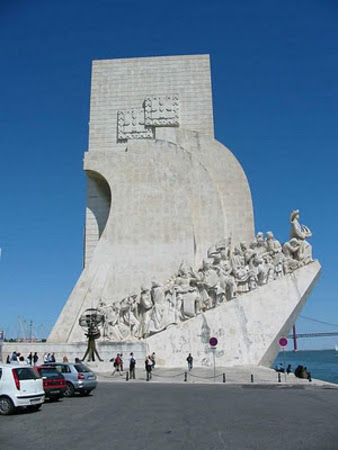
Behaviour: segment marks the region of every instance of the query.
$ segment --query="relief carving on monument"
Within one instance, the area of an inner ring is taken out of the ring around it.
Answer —
[[[144,108],[132,108],[134,109],[119,110],[117,114],[117,137],[118,141],[125,141],[129,139],[153,139],[154,137],[153,129],[145,126],[144,112]]]
[[[158,127],[163,126],[179,126],[179,96],[176,94],[172,95],[165,95],[149,96],[145,99],[144,103],[145,123],[148,126],[154,126]]]
[[[119,110],[117,113],[117,141],[122,142],[126,141],[129,139],[154,139],[154,127],[175,126],[179,126],[179,98],[177,94],[169,95],[164,95],[149,96],[144,100],[142,108],[136,108],[124,110]]]
[[[311,236],[310,230],[305,226],[299,224],[299,211],[293,211],[290,217],[291,227],[290,240],[282,246],[271,231],[267,232],[265,238],[263,233],[259,232],[254,240],[248,245],[244,242],[232,249],[230,238],[222,240],[208,249],[206,258],[203,262],[201,267],[195,270],[183,261],[175,274],[163,284],[156,280],[152,281],[150,288],[142,286],[140,293],[134,293],[123,299],[109,305],[100,299],[97,309],[104,317],[103,338],[113,341],[121,341],[145,338],[193,317],[219,305],[274,281],[312,262],[311,246],[305,239]]]

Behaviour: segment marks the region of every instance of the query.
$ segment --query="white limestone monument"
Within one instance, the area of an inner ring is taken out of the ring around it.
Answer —
[[[211,366],[213,355],[208,343],[211,336],[217,337],[219,342],[215,355],[218,366],[249,365],[271,365],[278,351],[278,338],[290,331],[320,273],[320,264],[312,259],[312,249],[308,239],[311,235],[309,228],[300,224],[299,211],[292,211],[290,217],[290,240],[282,245],[270,231],[255,233],[253,211],[250,189],[245,173],[233,154],[222,144],[214,139],[213,112],[209,55],[180,56],[93,61],[90,113],[89,148],[85,154],[84,165],[88,181],[84,255],[84,269],[49,337],[48,342],[70,344],[85,342],[86,338],[79,321],[94,314],[100,317],[100,336],[96,345],[111,345],[112,353],[120,344],[142,345],[150,352],[156,352],[158,366],[177,367],[184,365],[188,353],[193,353],[195,366]]]

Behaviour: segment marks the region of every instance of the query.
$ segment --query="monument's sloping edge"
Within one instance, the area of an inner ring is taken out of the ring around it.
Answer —
[[[215,336],[218,340],[218,344],[215,354],[216,364],[223,367],[230,366],[261,365],[269,366],[276,356],[279,349],[276,343],[281,335],[288,333],[306,301],[310,292],[320,275],[321,267],[318,261],[314,262],[286,276],[260,288],[187,321],[170,327],[163,332],[145,339],[149,347],[149,352],[156,352],[158,365],[165,367],[179,367],[184,364],[188,353],[192,353],[194,358],[194,365],[201,367],[211,367],[213,363],[213,354],[208,342],[211,336]]]

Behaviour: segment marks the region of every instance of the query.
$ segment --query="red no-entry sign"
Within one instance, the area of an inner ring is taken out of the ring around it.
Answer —
[[[212,347],[216,347],[218,343],[218,341],[216,337],[211,337],[209,341],[210,346]]]
[[[283,348],[285,348],[286,347],[288,343],[288,339],[285,337],[281,337],[278,342],[279,342],[279,345]]]

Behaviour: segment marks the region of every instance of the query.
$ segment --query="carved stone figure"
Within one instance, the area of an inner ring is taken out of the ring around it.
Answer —
[[[150,290],[143,286],[142,285],[141,290],[139,306],[139,313],[141,318],[140,329],[140,337],[147,337],[149,334],[149,327],[150,323],[153,304],[151,297]]]
[[[155,332],[160,331],[164,329],[169,325],[175,323],[176,314],[176,310],[172,306],[171,302],[167,302],[166,295],[167,287],[162,285],[158,281],[154,280],[152,283],[151,292],[151,296],[153,305],[149,327],[149,332]]]
[[[285,260],[283,264],[284,272],[286,274],[290,273],[299,268],[303,266],[302,262],[296,259],[296,256],[299,251],[300,247],[300,244],[298,240],[299,239],[293,238],[290,241],[286,242],[283,246],[283,252],[285,256]]]
[[[263,284],[266,284],[272,282],[275,278],[275,267],[272,261],[273,261],[272,257],[268,254],[267,253],[263,256],[264,266],[263,264],[264,275],[265,273]]]
[[[218,282],[218,277],[215,271],[212,267],[211,261],[207,260],[203,260],[202,266],[199,270],[196,284],[199,292],[199,297],[201,305],[200,309],[204,311],[211,308],[213,306],[215,299],[215,292],[216,286]]]
[[[259,255],[263,256],[267,251],[267,246],[264,237],[264,233],[260,232],[258,232],[256,236],[257,247],[257,251]]]
[[[254,289],[258,286],[257,285],[261,286],[261,285],[265,284],[265,280],[266,276],[265,271],[263,265],[263,259],[256,253],[255,252],[251,258],[250,257],[249,266],[250,271],[249,284],[250,290]]]
[[[267,250],[272,258],[272,261],[275,267],[275,276],[276,278],[280,278],[284,275],[283,268],[284,256],[282,251],[282,247],[279,241],[275,239],[273,234],[270,230],[269,232],[268,230],[266,240],[266,244]]]
[[[123,321],[129,328],[131,337],[138,337],[138,334],[140,326],[140,321],[136,318],[137,304],[136,299],[138,296],[137,294],[133,294],[126,298],[123,302],[121,306],[121,310],[120,312],[122,316]]]
[[[312,256],[312,246],[305,240],[313,235],[310,230],[307,226],[300,224],[299,219],[299,210],[295,210],[291,212],[290,219],[291,226],[290,235],[290,239],[294,238],[298,239],[300,243],[298,252],[296,253],[295,257],[298,261],[302,261],[305,265],[313,261]]]
[[[249,272],[245,265],[245,258],[240,248],[239,247],[235,247],[231,257],[232,272],[235,278],[238,293],[245,293],[249,291]]]
[[[197,288],[196,286],[198,281],[193,273],[192,269],[188,269],[184,263],[182,263],[179,269],[178,274],[175,281],[175,285],[176,291],[180,298],[183,303],[183,313],[185,317],[192,317],[196,315],[200,310],[201,306]]]
[[[216,286],[216,297],[215,306],[216,306],[225,299],[230,300],[237,296],[237,290],[235,280],[233,276],[231,275],[232,269],[230,262],[227,260],[222,260],[220,253],[219,253],[214,256],[212,267],[216,272],[219,278],[219,281]]]

